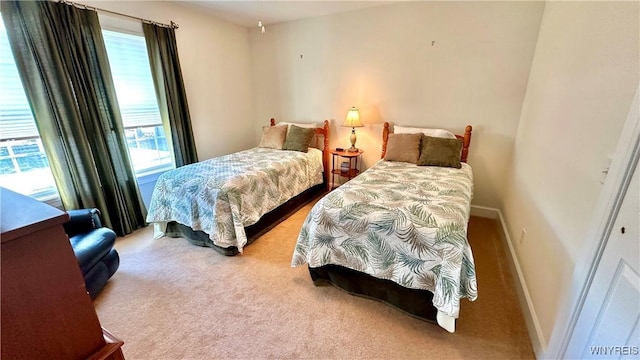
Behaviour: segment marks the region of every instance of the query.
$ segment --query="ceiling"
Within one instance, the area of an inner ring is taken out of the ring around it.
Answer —
[[[190,1],[182,0],[183,4],[199,8],[212,14],[219,18],[235,24],[247,27],[257,26],[257,21],[261,20],[266,25],[325,15],[356,10],[391,3],[400,0],[384,1],[380,0],[374,1],[347,0],[343,1],[309,1],[305,0],[287,1],[273,0],[269,1],[257,0],[250,1],[244,0],[235,0],[219,1],[215,0],[205,1]]]

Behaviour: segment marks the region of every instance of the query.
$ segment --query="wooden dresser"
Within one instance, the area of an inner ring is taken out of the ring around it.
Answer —
[[[62,226],[69,218],[65,212],[25,196],[0,187],[0,263],[1,333],[0,346],[2,359],[124,359],[121,349],[123,343],[101,327],[67,236]]]

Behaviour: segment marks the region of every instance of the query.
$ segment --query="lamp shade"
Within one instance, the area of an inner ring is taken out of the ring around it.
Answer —
[[[359,111],[356,107],[351,107],[348,111],[345,121],[343,124],[344,127],[353,127],[351,128],[359,127],[363,127],[363,125],[360,120],[360,116]]]

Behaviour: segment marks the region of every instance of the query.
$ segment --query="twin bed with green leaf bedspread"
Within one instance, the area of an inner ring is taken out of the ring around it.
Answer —
[[[184,238],[196,245],[209,247],[224,255],[232,256],[241,253],[243,248],[325,189],[328,158],[329,120],[319,123],[281,123],[276,126],[276,119],[270,118],[270,126],[262,127],[262,136],[257,147],[183,166],[162,174],[155,184],[146,220],[154,225],[154,237],[158,238],[164,236]]]
[[[322,151],[311,147],[308,152],[280,150],[256,147],[251,149],[187,165],[162,174],[156,183],[147,216],[147,221],[154,224],[154,237],[164,236],[168,224],[177,223],[185,226],[194,231],[200,231],[208,235],[205,246],[216,246],[224,249],[234,247],[241,251],[248,241],[244,228],[257,222],[262,216],[290,199],[315,185],[323,184],[323,164]]]
[[[477,297],[476,272],[471,248],[467,240],[467,227],[473,190],[473,178],[471,166],[461,162],[461,168],[430,166],[418,166],[412,163],[380,160],[370,168],[330,193],[315,204],[302,226],[292,258],[292,267],[307,264],[315,283],[317,275],[316,270],[329,267],[349,270],[336,279],[322,275],[322,279],[353,293],[386,300],[389,295],[385,289],[381,298],[375,294],[381,285],[373,282],[373,293],[358,290],[368,278],[387,280],[398,289],[416,290],[418,301],[426,299],[423,294],[429,293],[438,323],[450,332],[454,331],[460,308],[460,299],[467,298],[472,301]],[[402,304],[404,292],[390,296]],[[406,309],[400,308],[411,313],[412,303]],[[353,276],[366,273],[366,278]],[[346,286],[340,285],[341,280]]]

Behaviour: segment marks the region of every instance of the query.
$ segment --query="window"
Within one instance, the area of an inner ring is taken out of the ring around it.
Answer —
[[[102,30],[122,117],[131,160],[137,177],[168,170],[173,168],[173,158],[169,149],[158,107],[154,85],[148,58],[145,40],[143,36],[107,30]]]
[[[2,17],[0,17],[0,70],[0,123],[0,186],[28,196],[57,205],[59,204],[59,197],[51,170],[41,142],[39,134],[27,99],[9,43]]]
[[[174,168],[173,158],[168,145],[159,111],[144,37],[115,31],[103,30],[103,35],[124,126],[131,162],[138,179]],[[7,34],[0,16],[0,87],[0,185],[12,190],[58,206],[60,201],[53,176],[27,99],[9,43]]]

